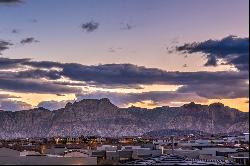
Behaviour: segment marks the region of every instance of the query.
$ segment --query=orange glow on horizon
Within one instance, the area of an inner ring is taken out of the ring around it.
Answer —
[[[239,110],[243,112],[249,112],[249,102],[248,104],[249,98],[237,98],[235,99],[211,99],[209,100],[209,104],[217,102],[223,103],[223,104],[232,108],[234,108]]]
[[[59,96],[55,94],[45,94],[25,93],[20,93],[8,92],[8,94],[15,96],[20,96],[20,98],[13,98],[12,100],[20,101],[25,102],[35,107],[41,102],[44,101],[60,101],[71,100],[75,100],[75,94],[68,94],[61,96]],[[243,112],[249,112],[249,98],[238,98],[234,99],[208,99],[208,103],[199,103],[201,104],[210,105],[208,104],[219,102],[225,105],[226,106],[237,109]],[[138,102],[132,103],[127,104],[129,105],[125,105],[125,107],[129,107],[133,105],[134,106],[139,107],[152,109],[153,108],[163,106],[181,106],[186,103],[190,103],[188,102],[182,102],[174,101],[163,105],[159,105],[151,100],[146,100]],[[159,86],[159,88],[156,87],[156,86],[152,89],[155,90],[160,90],[162,87],[164,91],[165,90],[173,91],[178,87],[174,86],[170,87],[166,86]],[[146,91],[149,90],[149,87],[144,88],[146,89],[142,89],[142,91]],[[3,93],[7,94],[7,92],[0,92]],[[198,103],[200,102],[195,102]]]
[[[249,112],[249,102],[248,104],[249,99],[247,98],[238,98],[234,99],[208,99],[210,100],[206,103],[198,103],[201,104],[208,105],[210,104],[219,102],[225,105],[226,106],[237,109],[243,112]],[[151,109],[157,107],[161,107],[159,106],[161,105],[156,105],[153,101],[149,100],[147,100],[145,101],[137,102],[128,104],[128,107],[133,106],[145,108],[147,108]],[[165,106],[181,106],[186,103],[190,103],[188,102],[171,102],[170,104],[166,104]],[[160,106],[164,106],[164,105],[163,105]]]

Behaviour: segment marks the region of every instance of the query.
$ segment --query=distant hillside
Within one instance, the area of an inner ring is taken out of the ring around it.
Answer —
[[[227,107],[219,103],[215,103],[208,106],[192,103],[184,105],[180,107],[160,107],[153,109],[148,109],[135,107],[125,108],[119,108],[111,103],[108,99],[102,99],[98,100],[94,99],[85,99],[81,101],[73,103],[69,103],[63,108],[58,110],[50,111],[43,108],[14,112],[6,111],[0,111],[0,138],[4,139],[8,138],[31,137],[71,136],[90,135],[96,135],[112,137],[127,136],[139,136],[152,131],[167,130],[172,129],[176,130],[197,131],[201,131],[209,133],[232,132],[245,132],[249,131],[249,114]]]
[[[168,129],[164,129],[162,130],[157,130],[148,132],[144,134],[143,135],[143,136],[150,137],[155,137],[159,138],[169,136],[181,136],[193,134],[196,135],[203,134],[207,134],[201,131],[191,130],[184,130]]]

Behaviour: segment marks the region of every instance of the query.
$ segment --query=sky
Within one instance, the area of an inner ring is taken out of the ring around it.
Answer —
[[[13,111],[41,106],[51,109],[57,109],[64,106],[68,102],[85,98],[97,98],[108,97],[115,104],[121,107],[127,107],[132,105],[150,108],[164,105],[179,106],[193,101],[197,103],[208,104],[215,102],[219,102],[242,111],[249,111],[249,29],[249,0],[243,0],[52,0],[0,0],[0,109]]]

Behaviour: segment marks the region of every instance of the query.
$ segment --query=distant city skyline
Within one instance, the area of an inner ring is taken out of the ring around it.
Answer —
[[[127,107],[132,105],[149,108],[166,105],[173,106],[178,106],[191,102],[207,104],[218,102],[245,112],[249,111],[249,1],[245,0],[140,0],[71,0],[0,0],[0,109],[13,111],[32,108],[39,106],[54,109],[64,107],[66,103],[85,98],[108,98],[119,107]]]

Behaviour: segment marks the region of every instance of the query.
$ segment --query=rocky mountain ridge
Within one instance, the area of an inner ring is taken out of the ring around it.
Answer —
[[[104,98],[99,100],[95,99],[85,99],[78,102],[68,103],[65,107],[58,110],[51,111],[43,108],[38,108],[27,110],[14,112],[6,111],[0,111],[0,139],[22,138],[33,137],[71,136],[90,135],[96,135],[108,137],[133,136],[140,136],[148,132],[160,130],[174,129],[175,130],[190,130],[203,131],[208,133],[243,132],[249,131],[249,113],[246,113],[227,107],[220,103],[216,103],[208,105],[203,105],[192,103],[186,104],[180,107],[169,107],[167,106],[150,109],[134,107],[124,108],[119,108],[111,103],[109,99]]]

